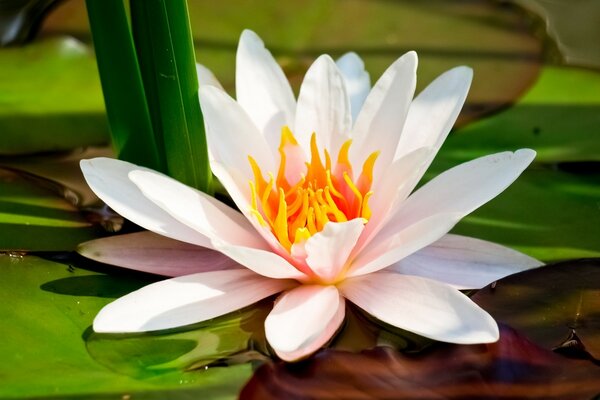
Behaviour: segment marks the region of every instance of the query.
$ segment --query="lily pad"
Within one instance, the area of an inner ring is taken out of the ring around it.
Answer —
[[[549,349],[561,347],[574,333],[586,352],[600,362],[600,259],[568,261],[513,275],[501,280],[495,285],[482,289],[472,298],[499,321],[507,323],[514,327],[538,344]]]
[[[240,314],[218,321],[202,330],[186,333],[187,337],[147,338],[135,343],[130,340],[110,346],[89,334],[92,320],[100,308],[115,298],[151,282],[156,279],[148,275],[112,271],[110,275],[30,256],[12,256],[0,254],[0,269],[3,287],[0,293],[0,318],[3,322],[3,339],[0,344],[0,357],[3,361],[0,366],[0,398],[88,398],[185,399],[201,397],[214,398],[235,398],[239,389],[252,372],[249,364],[184,371],[177,362],[169,368],[168,363],[192,350],[203,352],[204,357],[210,356],[210,350],[221,349],[213,355],[224,355],[225,349],[236,350],[235,342],[245,346],[248,337],[240,324]],[[123,359],[124,354],[138,357],[131,359],[130,367],[137,362],[135,373],[107,364],[109,358]],[[221,343],[218,347],[199,346],[203,336],[208,337],[214,328]],[[145,363],[152,359],[156,368],[143,369]],[[95,350],[102,353],[103,363],[97,362]],[[141,346],[140,341],[153,342],[151,346]],[[136,348],[144,354],[132,354]],[[227,328],[231,334],[224,335]]]
[[[536,163],[546,163],[600,161],[600,133],[597,128],[600,124],[600,73],[595,71],[564,67],[554,67],[546,66],[543,70],[538,80],[529,92],[514,105],[494,116],[480,120],[455,132],[454,136],[443,147],[444,156],[457,161],[468,159],[503,150],[513,150],[520,147],[528,147],[537,151]]]
[[[0,169],[0,250],[23,251],[37,250],[42,251],[73,250],[80,242],[98,237],[102,233],[100,229],[85,220],[77,208],[63,198],[58,196],[54,191],[39,185],[41,181],[33,182],[14,172]]]
[[[589,399],[600,393],[600,369],[587,361],[566,359],[532,343],[510,327],[501,326],[500,341],[494,344],[480,345],[446,345],[440,344],[429,351],[413,355],[399,353],[390,348],[380,347],[358,353],[329,350],[322,351],[306,361],[292,365],[279,362],[270,362],[261,366],[241,392],[240,398],[244,400],[295,399],[319,398],[334,399],[360,398],[453,399],[547,399],[566,400]]]
[[[21,48],[8,48],[0,50],[0,62],[3,78],[0,82],[0,130],[2,134],[0,145],[0,154],[7,155],[52,151],[67,150],[82,146],[102,144],[108,142],[108,126],[104,112],[104,105],[94,56],[87,46],[75,39],[68,37],[56,37],[50,39],[39,41]]]

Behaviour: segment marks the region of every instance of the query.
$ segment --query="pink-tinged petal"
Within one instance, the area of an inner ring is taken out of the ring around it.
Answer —
[[[201,64],[197,63],[196,68],[198,78],[199,86],[203,86],[207,85],[214,86],[222,90],[224,90],[222,86],[210,69]]]
[[[148,169],[126,162],[114,159],[100,157],[88,160],[81,160],[80,165],[86,181],[94,193],[116,212],[140,226],[164,236],[205,247],[212,247],[209,238],[181,223],[144,196],[137,186],[130,180],[129,173],[133,171],[152,171]]]
[[[362,250],[354,260],[348,272],[348,276],[358,276],[368,274],[385,268],[436,241],[449,231],[460,219],[463,215],[455,213],[448,213],[434,215],[416,222],[412,225],[404,228],[392,236],[378,240],[380,234],[376,235],[368,246]]]
[[[236,97],[238,102],[250,117],[269,143],[273,143],[272,147],[275,151],[280,138],[282,125],[292,127],[296,103],[292,89],[282,70],[269,51],[265,47],[263,41],[253,32],[249,30],[243,30],[239,43],[236,58]]]
[[[341,145],[349,135],[351,127],[351,120],[350,105],[343,78],[334,61],[328,55],[322,55],[310,66],[302,83],[298,99],[294,133],[299,143],[304,150],[306,154],[310,154],[310,143],[311,135],[315,132],[319,149],[327,149],[332,155],[336,155]]]
[[[433,215],[445,213],[458,213],[466,215],[495,197],[513,183],[532,161],[535,156],[535,151],[528,149],[522,149],[515,152],[504,152],[486,156],[461,164],[444,172],[436,177],[412,194],[405,202],[402,207],[390,220],[380,234],[386,237],[405,226],[410,225],[419,220]]]
[[[153,331],[178,327],[200,322],[223,315],[254,303],[264,298],[294,286],[293,281],[267,279],[246,269],[206,272],[183,276],[162,281],[149,285],[118,299],[104,307],[95,318],[92,328],[97,332],[108,333]]]
[[[201,272],[243,268],[244,267],[219,252],[202,247],[178,241],[147,231],[114,236],[89,241],[79,245],[77,250],[81,255],[99,262],[150,273],[172,277]]]
[[[305,282],[308,278],[304,273],[297,269],[285,259],[279,255],[271,251],[241,246],[232,245],[226,242],[214,238],[213,244],[216,249],[256,273],[269,278],[278,279],[294,279]]]
[[[393,162],[378,181],[373,182],[372,190],[373,194],[369,200],[369,204],[372,214],[354,250],[354,254],[358,254],[361,249],[368,245],[371,239],[385,224],[388,219],[408,196],[414,187],[413,182],[417,181],[422,175],[425,163],[432,151],[432,148],[420,148]]]
[[[265,331],[267,340],[280,358],[287,361],[294,361],[307,356],[316,351],[329,341],[338,329],[343,321],[345,314],[345,303],[335,286],[303,285],[281,295],[271,312],[265,320]]]
[[[388,166],[392,162],[396,148],[402,132],[411,101],[415,92],[416,80],[417,56],[415,52],[408,52],[392,64],[375,84],[368,96],[356,120],[352,134],[354,142],[350,150],[350,155],[353,165],[361,165],[370,154],[376,151],[381,152],[375,165],[374,176],[378,177]]]
[[[462,344],[488,343],[497,341],[499,337],[498,326],[492,317],[463,294],[453,287],[421,277],[409,276],[387,272],[380,272],[343,281],[338,287],[343,296],[380,320],[405,330],[439,341]]]
[[[364,219],[358,218],[346,222],[328,222],[325,226],[323,230],[315,234],[306,240],[304,247],[307,256],[305,261],[311,269],[323,282],[333,282],[345,266],[349,256],[362,232],[364,228]]]
[[[208,143],[213,159],[229,167],[233,167],[242,171],[249,179],[254,176],[247,156],[252,156],[264,171],[275,171],[275,159],[271,147],[239,104],[223,91],[213,86],[202,86],[199,91],[201,108],[205,119]]]
[[[212,171],[227,191],[237,206],[263,238],[277,254],[283,255],[287,252],[274,235],[268,226],[262,226],[256,218],[251,212],[250,192],[248,179],[244,177],[242,173],[232,168],[228,168],[214,161],[211,164]]]
[[[526,148],[513,153],[505,152],[483,157],[460,165],[442,173],[410,196],[395,214],[391,216],[383,227],[371,240],[373,244],[358,254],[353,266],[352,275],[360,275],[378,270],[394,263],[441,238],[447,232],[462,218],[500,193],[512,183],[534,158],[535,152]]]
[[[357,116],[363,105],[366,98],[370,92],[371,86],[369,73],[365,70],[363,61],[355,52],[350,52],[345,54],[335,61],[343,77],[350,102],[352,118],[353,121],[356,121]]]
[[[129,178],[138,186],[145,196],[182,223],[212,239],[217,238],[233,244],[258,248],[265,248],[266,244],[256,233],[252,226],[242,214],[212,197],[204,193],[187,186],[171,178],[152,171],[132,171]]]
[[[446,283],[458,289],[478,289],[506,276],[519,272],[541,266],[541,262],[520,252],[488,241],[458,235],[448,234],[437,241],[391,266],[386,270],[405,274],[425,277]]]

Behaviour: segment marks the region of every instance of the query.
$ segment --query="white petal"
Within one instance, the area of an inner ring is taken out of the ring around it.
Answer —
[[[255,216],[251,214],[251,198],[248,180],[243,175],[241,172],[232,168],[228,168],[223,165],[212,160],[211,165],[214,174],[219,180],[233,200],[238,208],[246,217],[251,223],[257,231],[276,253],[283,255],[286,251],[271,231],[269,227],[261,225],[258,221]]]
[[[461,214],[451,213],[446,214],[438,214],[418,221],[412,225],[404,228],[392,236],[379,239],[382,235],[378,234],[372,239],[371,244],[361,251],[351,265],[348,276],[356,276],[368,274],[385,268],[436,241],[449,231],[461,218]]]
[[[304,249],[307,255],[306,261],[310,268],[325,282],[331,282],[338,276],[346,264],[349,256],[364,228],[364,222],[360,217],[346,222],[330,222],[325,225],[324,229],[307,239],[304,245]]]
[[[332,154],[337,154],[337,150],[349,135],[351,126],[351,120],[350,105],[343,78],[334,61],[328,55],[321,55],[309,68],[303,81],[299,93],[294,132],[299,143],[304,150],[306,154],[310,154],[310,140],[312,133],[316,133],[317,143],[320,150],[326,149]]]
[[[472,79],[473,72],[470,68],[462,66],[452,69],[442,74],[422,91],[411,103],[405,125],[396,150],[395,159],[399,158],[417,148],[425,146],[435,148],[427,164],[429,165],[450,131],[465,101]]]
[[[384,169],[392,162],[397,145],[405,123],[406,118],[416,85],[417,56],[415,52],[408,52],[392,64],[375,84],[368,96],[357,118],[352,135],[354,142],[350,149],[350,155],[353,165],[361,165],[370,154],[376,151],[381,152],[375,165],[374,176],[379,176]]]
[[[251,118],[269,143],[279,144],[282,126],[286,125],[291,128],[294,121],[295,99],[291,87],[282,70],[271,54],[265,47],[261,39],[254,32],[244,29],[239,42],[236,61],[236,97],[238,102]]]
[[[460,219],[496,196],[512,183],[534,158],[535,154],[532,150],[523,149],[514,153],[506,152],[479,158],[445,171],[411,195],[393,216],[387,221],[385,225],[372,239],[373,245],[364,250],[357,256],[352,274],[356,275],[375,271],[396,262],[439,239],[453,227]]]
[[[414,187],[413,183],[419,179],[422,175],[425,163],[429,156],[432,150],[431,148],[420,148],[393,162],[378,181],[374,181],[372,188],[373,194],[369,201],[369,205],[372,212],[371,217],[366,225],[357,245],[354,250],[355,255],[365,246],[369,244],[372,237],[382,229],[388,219],[408,196]]]
[[[344,301],[335,286],[303,285],[281,295],[265,322],[265,331],[268,342],[283,360],[292,361],[302,358],[316,351],[330,340],[342,323],[345,313],[345,306]]]
[[[458,213],[466,215],[495,197],[508,187],[525,169],[535,157],[535,151],[527,149],[521,149],[514,153],[506,152],[485,156],[459,165],[444,172],[436,177],[419,189],[408,198],[397,214],[392,217],[388,224],[380,234],[387,235],[400,228],[411,224],[423,218],[442,213]]]
[[[307,280],[307,276],[296,268],[281,256],[271,251],[233,245],[214,239],[213,244],[216,249],[241,264],[257,273],[266,277],[277,279],[295,279],[301,281]]]
[[[497,324],[490,315],[474,303],[469,298],[450,286],[424,278],[385,272],[380,272],[344,281],[338,286],[341,292],[346,298],[377,318],[387,323],[432,339],[446,342],[462,344],[488,343],[497,341],[499,337]]]
[[[116,333],[121,332],[139,332],[160,330],[183,326],[217,317],[254,303],[264,298],[294,286],[292,281],[267,279],[246,269],[206,272],[169,279],[149,285],[125,296],[105,306],[95,318],[93,327],[96,332]]]
[[[506,276],[519,272],[541,266],[541,262],[515,250],[487,241],[458,235],[448,234],[432,244],[405,258],[390,267],[388,271],[420,276],[440,281],[449,284],[458,289],[478,289]]]
[[[199,86],[209,85],[214,86],[222,90],[224,90],[222,86],[211,70],[206,67],[202,64],[196,63],[196,69],[198,78]]]
[[[266,248],[266,244],[257,234],[249,222],[242,214],[208,195],[185,185],[171,178],[152,171],[132,171],[129,178],[138,186],[145,196],[182,223],[212,239],[217,238],[233,244],[258,248]]]
[[[343,77],[348,95],[350,100],[352,120],[356,121],[357,116],[363,105],[366,98],[370,91],[371,86],[369,73],[365,70],[363,61],[355,52],[348,52],[335,61]]]
[[[194,273],[230,269],[244,268],[239,264],[217,251],[167,238],[148,231],[143,231],[129,234],[113,236],[89,241],[79,245],[77,251],[82,255],[93,260],[135,270],[172,277],[186,275]]]
[[[124,161],[101,157],[88,160],[81,160],[80,165],[86,181],[94,193],[116,212],[140,226],[164,236],[205,247],[212,247],[209,239],[204,235],[192,229],[181,223],[144,196],[137,186],[129,178],[129,173],[133,171],[152,171]]]
[[[221,90],[213,86],[202,86],[199,91],[201,107],[205,120],[208,144],[212,155],[217,161],[229,167],[233,167],[240,170],[249,178],[254,177],[247,156],[252,156],[264,171],[275,171],[275,162],[271,148],[246,113],[231,97]]]

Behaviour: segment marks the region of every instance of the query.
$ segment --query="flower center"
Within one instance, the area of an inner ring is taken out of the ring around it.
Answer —
[[[252,157],[248,156],[254,175],[254,181],[249,181],[252,201],[251,212],[262,226],[268,226],[282,245],[290,252],[293,244],[301,243],[316,233],[321,231],[329,221],[343,222],[357,218],[362,218],[366,224],[372,214],[367,202],[373,193],[371,189],[373,168],[380,151],[373,152],[364,162],[358,179],[354,179],[352,166],[348,157],[351,139],[345,142],[340,148],[335,166],[333,166],[327,149],[324,150],[324,165],[316,141],[316,133],[312,134],[310,144],[310,162],[305,162],[305,173],[298,174],[297,181],[289,183],[286,173],[295,154],[298,158],[299,145],[288,126],[282,128],[281,140],[279,148],[280,158],[279,170],[276,179],[270,171],[266,179],[257,163]]]

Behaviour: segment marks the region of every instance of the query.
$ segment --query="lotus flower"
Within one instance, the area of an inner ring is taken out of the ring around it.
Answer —
[[[280,67],[255,33],[244,31],[237,50],[236,101],[226,94],[208,71],[201,69],[200,103],[205,117],[212,169],[240,211],[155,171],[117,160],[102,158],[81,161],[82,170],[91,189],[118,213],[150,231],[97,240],[81,245],[81,253],[96,260],[176,278],[157,282],[114,301],[99,312],[93,326],[96,332],[135,332],[161,330],[204,321],[236,310],[281,292],[265,322],[266,339],[280,358],[290,361],[306,357],[326,344],[342,325],[347,300],[388,324],[440,341],[467,344],[497,341],[499,329],[493,319],[458,289],[479,288],[506,275],[541,265],[537,260],[496,244],[447,233],[460,219],[502,192],[531,162],[536,154],[528,149],[495,154],[470,161],[446,171],[415,191],[416,185],[452,127],[467,94],[473,72],[468,67],[458,67],[442,74],[414,99],[417,59],[415,52],[407,52],[387,69],[372,89],[361,59],[352,52],[335,62],[327,55],[321,56],[308,68],[297,101]]]

